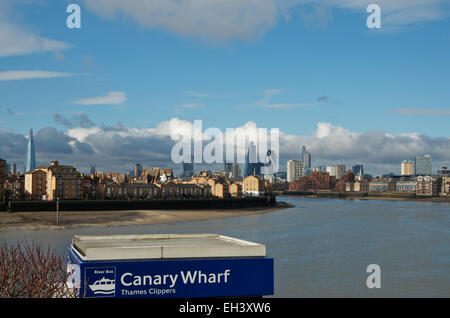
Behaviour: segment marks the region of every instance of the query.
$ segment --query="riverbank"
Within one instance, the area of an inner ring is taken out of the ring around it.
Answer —
[[[226,218],[232,217],[266,213],[282,210],[293,206],[284,202],[277,202],[276,206],[264,207],[259,207],[231,210],[138,210],[116,211],[67,211],[59,213],[59,225],[56,225],[56,212],[20,212],[12,213],[0,212],[0,230],[31,229],[40,229],[44,230],[53,229],[60,229],[82,227],[105,227],[127,225],[141,225],[193,221]]]

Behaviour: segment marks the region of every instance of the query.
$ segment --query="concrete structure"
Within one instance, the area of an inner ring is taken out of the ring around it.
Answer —
[[[303,162],[298,160],[291,160],[287,161],[287,181],[290,182],[296,181],[300,179],[304,174],[304,169]]]
[[[415,157],[415,175],[431,175],[432,173],[432,159],[431,155],[427,154],[423,155],[425,156],[421,156]]]
[[[329,174],[331,176],[336,177],[336,166],[328,166],[327,165],[326,170],[325,172]]]
[[[410,176],[414,174],[413,168],[413,164],[412,161],[403,160],[401,164],[401,175],[404,176]]]
[[[232,166],[231,177],[232,179],[236,179],[240,178],[240,169],[239,164],[235,163],[233,163]]]
[[[337,164],[339,165],[336,165],[336,179],[338,180],[343,178],[345,174],[345,165],[341,164]]]

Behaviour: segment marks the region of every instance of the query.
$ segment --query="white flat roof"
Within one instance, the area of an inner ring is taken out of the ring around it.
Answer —
[[[74,236],[72,240],[72,246],[84,261],[113,260],[152,259],[202,258],[229,257],[262,257],[266,256],[266,250],[265,245],[216,234],[152,234],[148,235],[120,235],[98,236]]]

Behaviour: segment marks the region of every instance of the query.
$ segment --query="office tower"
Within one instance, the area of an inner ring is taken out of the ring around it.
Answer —
[[[16,163],[10,163],[6,164],[6,173],[9,174],[15,174],[17,172],[17,168]]]
[[[240,169],[238,164],[237,163],[233,163],[232,166],[232,171],[231,171],[232,173],[231,178],[236,179],[238,179],[240,176]]]
[[[401,175],[404,176],[409,176],[413,175],[413,165],[412,161],[403,160],[401,164]]]
[[[344,177],[345,173],[345,165],[339,164],[337,165],[336,166],[336,179],[340,179]]]
[[[357,164],[352,167],[352,171],[355,176],[360,174],[363,175],[364,175],[364,169],[362,164]]]
[[[134,167],[134,177],[137,178],[141,177],[142,173],[142,169],[143,169],[141,164],[140,163],[136,163]]]
[[[431,155],[427,154],[423,155],[425,156],[421,156],[415,157],[415,175],[431,175],[432,173],[432,159]]]
[[[96,171],[96,169],[95,165],[92,165],[90,169],[90,175],[95,175]]]
[[[303,162],[298,160],[291,160],[287,161],[287,180],[288,182],[292,182],[298,180],[304,175],[303,166]]]
[[[193,176],[194,174],[194,163],[189,163],[183,162],[182,165],[183,165],[183,169],[182,176],[188,178]]]
[[[245,159],[244,177],[250,176],[252,175],[257,176],[261,175],[261,167],[265,164],[258,162],[257,161],[257,157],[256,148],[255,144],[251,141],[249,144],[248,150]]]
[[[32,170],[36,167],[35,158],[35,151],[34,144],[33,133],[32,129],[30,129],[27,147],[25,170],[25,172],[31,171]]]
[[[311,169],[311,154],[306,150],[306,146],[302,145],[302,158],[304,170],[306,171]]]
[[[329,173],[330,176],[336,176],[336,166],[327,166],[326,168],[326,172]]]

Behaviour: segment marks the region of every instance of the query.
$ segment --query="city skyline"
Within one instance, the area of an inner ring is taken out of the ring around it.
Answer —
[[[203,120],[206,126],[220,129],[257,127],[280,129],[280,161],[285,169],[286,160],[296,159],[301,145],[306,145],[313,157],[312,166],[342,163],[349,167],[361,162],[367,171],[375,175],[389,172],[400,173],[399,163],[428,153],[433,157],[434,171],[450,162],[450,141],[447,133],[450,93],[447,89],[450,70],[448,55],[450,43],[440,31],[449,29],[449,5],[444,1],[418,1],[414,7],[399,1],[381,1],[383,26],[380,30],[369,30],[365,24],[367,15],[365,1],[340,2],[336,1],[231,1],[215,7],[195,7],[192,1],[178,2],[165,8],[167,15],[177,17],[177,21],[161,20],[153,6],[144,7],[138,1],[128,6],[113,1],[108,5],[99,0],[79,1],[82,14],[81,30],[66,27],[66,2],[53,3],[5,0],[0,5],[0,133],[0,156],[22,168],[28,128],[35,129],[36,163],[46,163],[55,159],[72,164],[86,171],[94,164],[101,169],[128,171],[137,162],[150,166],[175,166],[170,162],[171,134],[175,127],[190,127],[195,119]]]

